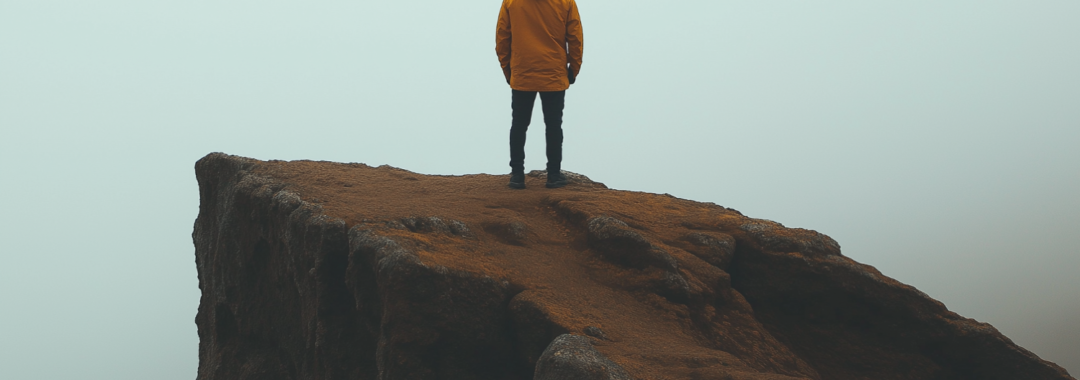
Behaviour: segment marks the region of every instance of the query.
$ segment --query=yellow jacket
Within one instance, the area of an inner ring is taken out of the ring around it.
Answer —
[[[496,37],[496,52],[511,88],[520,91],[563,91],[569,87],[567,64],[576,78],[582,64],[583,44],[580,17],[574,0],[504,0],[499,14]]]

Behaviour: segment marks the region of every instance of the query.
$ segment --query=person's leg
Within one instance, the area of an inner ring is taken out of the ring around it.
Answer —
[[[524,168],[526,133],[531,120],[533,107],[536,95],[536,92],[512,90],[512,122],[510,132],[510,165],[512,169],[512,173],[524,173]]]
[[[547,165],[547,169],[549,173],[559,173],[561,169],[563,136],[562,123],[562,119],[565,100],[565,91],[557,91],[555,92],[540,92],[540,96],[542,103],[542,109],[544,114],[546,143]]]
[[[541,92],[540,95],[544,114],[546,142],[547,164],[547,180],[545,186],[549,188],[558,188],[566,185],[567,181],[561,172],[562,152],[563,134],[562,127],[562,117],[565,100],[565,91],[558,91],[556,92]]]

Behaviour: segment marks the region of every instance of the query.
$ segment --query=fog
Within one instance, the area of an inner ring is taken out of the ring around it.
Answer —
[[[564,168],[619,189],[653,192],[728,206],[751,216],[827,233],[841,244],[844,254],[927,293],[961,315],[990,323],[1021,346],[1078,374],[1080,368],[1080,220],[1080,1],[956,1],[864,2],[578,0],[586,44],[579,81],[566,93]],[[260,159],[304,159],[391,165],[426,174],[508,173],[509,92],[494,52],[494,29],[500,1],[94,1],[0,1],[0,255],[0,379],[193,379],[199,362],[194,318],[200,297],[190,234],[199,204],[194,161],[215,150]],[[527,147],[527,170],[544,168],[542,122],[537,111]]]

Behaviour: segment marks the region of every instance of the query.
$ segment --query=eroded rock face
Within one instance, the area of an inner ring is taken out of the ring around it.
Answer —
[[[201,204],[193,235],[202,297],[196,320],[200,338],[199,379],[695,379],[1071,379],[1065,371],[1012,343],[989,325],[961,317],[928,296],[842,255],[839,244],[823,234],[746,217],[727,208],[659,195],[611,190],[580,175],[567,175],[572,184],[562,189],[544,189],[542,173],[529,173],[527,191],[506,190],[504,176],[426,176],[393,168],[319,162],[265,162],[213,153],[196,163]]]

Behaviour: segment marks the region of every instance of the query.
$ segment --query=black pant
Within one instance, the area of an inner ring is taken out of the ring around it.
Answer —
[[[544,116],[546,141],[547,167],[548,172],[557,172],[561,169],[563,132],[561,127],[565,96],[565,91],[556,91],[552,92],[539,92]],[[533,107],[537,92],[512,90],[512,122],[510,132],[510,165],[513,172],[523,172],[524,168],[526,133],[531,120]]]

